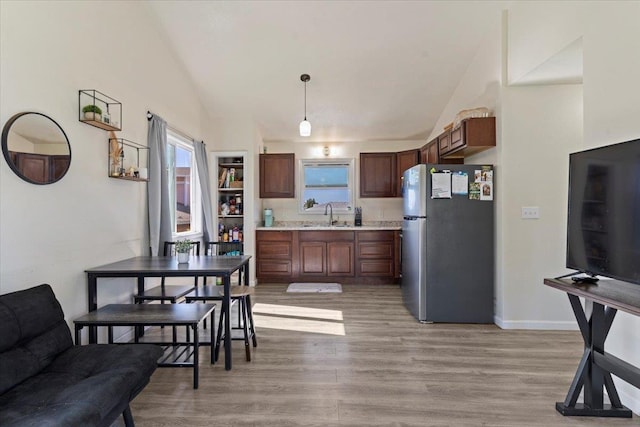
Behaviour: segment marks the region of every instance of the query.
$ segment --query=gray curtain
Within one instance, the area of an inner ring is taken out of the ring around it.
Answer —
[[[210,242],[216,234],[214,230],[212,203],[210,187],[209,172],[206,149],[205,144],[201,141],[193,141],[194,147],[195,157],[202,197],[203,217],[203,238],[204,242]]]
[[[148,125],[149,167],[148,198],[149,245],[152,256],[162,255],[163,241],[172,241],[171,216],[171,209],[169,195],[169,184],[167,150],[167,124],[160,116],[152,115]]]

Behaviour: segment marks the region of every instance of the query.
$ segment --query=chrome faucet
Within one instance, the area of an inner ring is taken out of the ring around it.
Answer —
[[[332,226],[333,224],[333,209],[331,204],[329,203],[328,202],[325,206],[325,210],[324,215],[327,215],[328,209],[329,211],[329,226]]]

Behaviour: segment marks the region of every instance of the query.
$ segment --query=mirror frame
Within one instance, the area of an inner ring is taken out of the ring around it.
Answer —
[[[60,125],[50,117],[42,113],[28,111],[15,114],[5,124],[2,131],[1,141],[3,154],[6,161],[9,166],[17,176],[27,182],[38,185],[48,185],[60,181],[67,173],[70,167],[72,155],[70,142],[68,137]],[[60,131],[66,140],[69,152],[69,164],[66,169],[57,179],[46,182],[41,182],[35,181],[25,176],[18,167],[12,160],[9,153],[8,141],[10,129],[11,127],[19,118],[31,114],[41,116],[51,121]]]

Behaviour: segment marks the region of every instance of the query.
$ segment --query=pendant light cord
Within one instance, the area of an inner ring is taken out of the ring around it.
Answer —
[[[306,115],[306,86],[307,82],[305,80],[304,85],[304,118],[305,122],[307,120]]]

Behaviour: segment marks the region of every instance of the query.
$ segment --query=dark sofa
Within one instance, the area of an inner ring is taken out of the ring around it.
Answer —
[[[158,346],[141,344],[98,344],[75,346],[61,307],[49,285],[44,285],[0,296],[0,426],[110,426],[122,413],[126,426],[134,425],[128,403],[147,385],[162,351]]]

